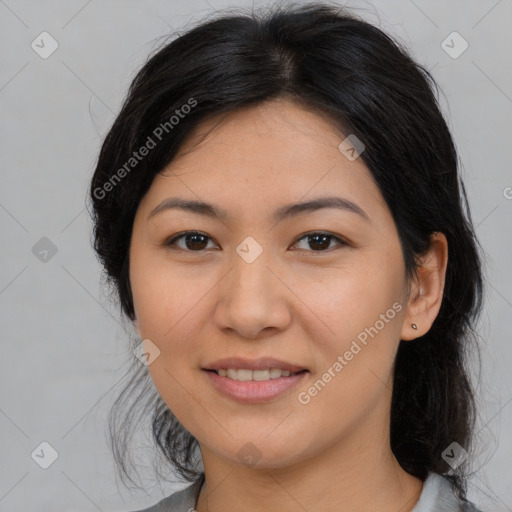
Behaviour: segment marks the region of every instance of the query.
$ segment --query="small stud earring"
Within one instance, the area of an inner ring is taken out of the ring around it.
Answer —
[[[413,323],[412,325],[411,323],[412,328],[416,330],[417,330],[417,325]]]

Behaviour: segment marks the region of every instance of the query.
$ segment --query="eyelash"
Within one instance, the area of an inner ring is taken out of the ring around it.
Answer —
[[[187,231],[174,235],[163,243],[164,247],[170,248],[175,245],[176,241],[189,235],[201,235],[209,239],[209,240],[213,240],[207,234],[199,231]],[[339,237],[331,234],[327,232],[318,231],[314,231],[305,234],[298,238],[294,245],[295,245],[304,239],[306,239],[315,235],[323,235],[338,242],[340,246],[347,246],[349,245],[346,241]],[[306,250],[306,252],[310,252],[316,254],[320,254],[329,252],[332,248],[324,250]],[[205,252],[205,249],[195,251],[187,249],[177,248],[180,250],[191,253],[201,253]]]

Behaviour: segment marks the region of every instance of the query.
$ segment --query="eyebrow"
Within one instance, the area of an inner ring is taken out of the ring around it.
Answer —
[[[286,219],[302,214],[328,208],[334,208],[354,213],[358,215],[366,221],[371,222],[367,213],[355,203],[349,200],[339,197],[332,196],[317,198],[309,201],[289,204],[279,208],[274,212],[273,216],[274,222],[280,222]],[[175,209],[194,213],[216,219],[220,219],[225,221],[230,217],[226,210],[212,204],[199,201],[182,199],[183,198],[168,198],[163,201],[150,212],[148,219],[164,211]]]

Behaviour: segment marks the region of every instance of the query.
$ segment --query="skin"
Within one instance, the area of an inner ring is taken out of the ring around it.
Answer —
[[[198,512],[262,511],[412,511],[422,491],[422,481],[403,470],[390,450],[389,429],[393,364],[400,339],[412,341],[429,330],[441,306],[448,253],[445,235],[436,233],[418,271],[418,277],[407,281],[397,230],[389,209],[362,158],[351,161],[337,148],[345,137],[325,117],[285,100],[275,100],[200,124],[162,175],[157,175],[137,209],[130,249],[130,278],[136,315],[135,326],[142,339],[150,339],[161,352],[148,368],[159,394],[181,423],[199,441],[206,477],[197,506]],[[263,404],[241,404],[219,393],[201,369],[220,357],[272,356],[307,368],[310,372],[297,388]],[[305,405],[298,401],[299,392],[308,390],[349,348],[359,333],[371,326],[396,303],[401,308],[329,383]],[[283,205],[325,196],[340,196],[358,204],[368,215],[370,222],[352,212],[326,208],[275,223],[270,214]],[[163,211],[149,219],[150,211],[170,196],[205,201],[227,210],[229,218],[220,220],[176,209]],[[254,262],[248,264],[235,250],[250,235],[264,250]],[[188,245],[183,237],[167,248],[164,243],[175,234],[196,229],[208,235]],[[255,445],[259,459],[254,466],[246,463],[236,454],[249,442]],[[319,232],[334,235],[324,244],[303,236]],[[349,245],[341,245],[336,235]]]

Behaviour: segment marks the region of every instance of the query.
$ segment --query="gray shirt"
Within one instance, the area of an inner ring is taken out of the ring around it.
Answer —
[[[448,480],[441,475],[434,473],[430,473],[424,483],[421,495],[412,512],[483,512],[478,509],[471,502],[458,500]],[[204,481],[204,472],[196,482],[164,499],[153,506],[137,512],[194,512],[199,494]]]

